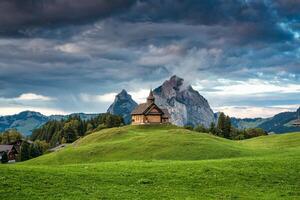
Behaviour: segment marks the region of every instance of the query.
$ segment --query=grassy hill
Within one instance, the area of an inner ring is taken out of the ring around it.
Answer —
[[[106,129],[87,136],[77,141],[65,149],[16,165],[0,165],[0,199],[159,199],[294,199],[298,199],[300,195],[299,189],[300,185],[300,133],[280,135],[265,136],[243,141],[232,141],[205,134],[195,132],[173,126],[128,126],[120,128]]]
[[[225,139],[207,134],[198,133],[174,126],[128,126],[124,127],[108,129],[97,132],[80,139],[70,146],[58,152],[52,153],[27,162],[27,164],[48,164],[46,165],[61,164],[86,163],[105,161],[140,160],[194,160],[215,159],[241,157],[257,155],[264,155],[272,153],[277,150],[277,154],[282,152],[275,147],[280,148],[284,146],[286,152],[296,147],[300,144],[300,135],[296,134],[288,134],[284,136],[268,136],[239,142]],[[267,148],[270,146],[275,148]]]

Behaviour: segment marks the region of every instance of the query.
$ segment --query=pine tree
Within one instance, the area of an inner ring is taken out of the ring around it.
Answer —
[[[217,128],[218,130],[218,135],[222,137],[224,137],[225,123],[226,117],[224,113],[222,112],[221,112],[219,117],[218,120]]]
[[[8,162],[9,161],[7,153],[8,152],[4,152],[2,155],[1,163],[3,163],[3,164]]]
[[[30,159],[30,146],[27,142],[23,142],[21,146],[21,161],[25,161],[29,159]]]
[[[30,158],[34,158],[40,156],[41,154],[38,149],[36,145],[32,144],[31,146],[30,144]]]
[[[203,133],[207,133],[208,131],[208,129],[207,129],[202,125],[201,124],[197,126],[194,128],[194,132],[195,131]]]
[[[225,119],[224,123],[224,127],[223,134],[224,132],[224,137],[229,139],[231,135],[231,120],[229,116],[226,116]]]
[[[111,115],[107,115],[106,120],[106,124],[108,128],[110,128],[114,126],[114,122]]]
[[[94,128],[92,124],[91,123],[87,123],[86,128],[87,131],[92,131]]]
[[[215,124],[213,121],[210,125],[209,132],[214,135],[216,135],[217,131],[216,130]]]

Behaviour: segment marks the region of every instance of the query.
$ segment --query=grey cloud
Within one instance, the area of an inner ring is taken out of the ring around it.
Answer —
[[[300,1],[296,0],[275,0],[273,4],[273,5],[277,12],[280,16],[285,18],[294,20],[298,20],[299,23],[300,17]]]
[[[22,30],[37,26],[53,26],[67,24],[78,24],[91,21],[108,16],[121,11],[131,6],[136,1],[132,0],[87,0],[83,1],[79,0],[2,0],[0,3],[0,24],[1,28],[0,33],[7,34],[22,34]]]
[[[132,91],[144,88],[155,87],[168,77],[174,74],[180,75],[192,83],[202,80],[215,80],[219,78],[234,80],[244,80],[255,78],[278,81],[280,84],[299,83],[300,79],[299,46],[300,41],[288,30],[279,24],[285,22],[295,30],[298,30],[295,22],[289,21],[291,17],[295,20],[296,12],[291,16],[286,15],[291,5],[283,1],[276,4],[269,1],[223,1],[219,0],[207,1],[178,0],[146,1],[73,1],[72,6],[69,0],[57,1],[43,1],[43,9],[39,11],[34,11],[39,5],[38,1],[30,1],[35,5],[31,7],[29,1],[10,1],[6,0],[0,3],[0,8],[6,1],[6,11],[0,14],[0,24],[4,25],[2,31],[16,31],[27,37],[18,37],[12,34],[10,38],[0,38],[0,97],[13,97],[24,93],[31,92],[39,94],[47,91],[46,95],[57,97],[59,103],[54,106],[71,111],[90,111],[98,109],[98,105],[91,106],[80,101],[78,97],[79,93],[100,94],[119,91],[122,87]],[[219,104],[236,104],[239,102],[231,99],[220,99]],[[251,104],[250,100],[241,97],[242,102]],[[294,94],[289,100],[294,103],[297,99]],[[274,96],[274,103],[283,96]],[[17,12],[16,17],[11,17],[13,12]],[[99,105],[103,111],[107,107]],[[69,13],[75,11],[74,15]]]

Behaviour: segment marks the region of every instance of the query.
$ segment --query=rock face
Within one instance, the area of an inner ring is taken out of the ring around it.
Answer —
[[[153,91],[155,98],[155,103],[159,106],[168,109],[171,116],[171,123],[179,126],[190,125],[197,125],[201,124],[205,126],[205,127],[209,127],[210,123],[215,121],[214,114],[208,103],[206,99],[202,96],[189,85],[185,85],[183,79],[176,76],[172,76],[171,78],[163,83],[163,85],[157,88]]]
[[[126,125],[131,123],[131,113],[134,108],[138,105],[127,92],[126,90],[122,90],[118,95],[116,95],[115,99],[112,105],[108,108],[107,112],[111,114],[118,115],[122,116]]]

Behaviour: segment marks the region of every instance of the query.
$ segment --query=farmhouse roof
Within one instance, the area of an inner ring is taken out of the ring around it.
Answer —
[[[0,145],[0,152],[7,152],[11,151],[14,147],[13,145]]]

